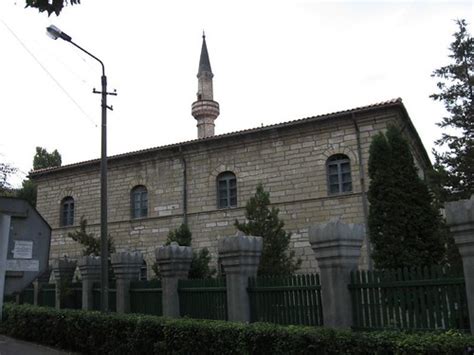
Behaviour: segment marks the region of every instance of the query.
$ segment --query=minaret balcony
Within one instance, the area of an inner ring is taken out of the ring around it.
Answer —
[[[220,112],[219,106],[218,102],[211,100],[201,100],[194,102],[192,105],[192,114],[195,119],[209,118],[213,118],[214,119],[218,117]]]

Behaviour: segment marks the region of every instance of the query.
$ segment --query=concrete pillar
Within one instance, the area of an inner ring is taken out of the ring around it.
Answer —
[[[220,259],[226,275],[227,299],[228,320],[240,322],[250,322],[250,299],[247,290],[249,277],[255,277],[257,274],[263,243],[262,237],[246,236],[231,236],[218,239],[218,250]]]
[[[76,267],[76,260],[70,260],[65,257],[62,259],[57,259],[53,260],[52,265],[52,270],[56,286],[55,299],[55,308],[60,310],[61,306],[61,301],[64,295],[61,294],[66,286],[72,282],[72,281]]]
[[[469,315],[471,332],[474,336],[474,196],[473,194],[469,200],[463,200],[447,203],[445,207],[446,209],[446,220],[462,258]]]
[[[321,292],[324,326],[339,328],[350,328],[352,325],[352,305],[350,293],[348,287],[350,280],[350,272],[357,268],[358,262],[365,233],[365,226],[356,224],[346,224],[338,220],[316,226],[312,226],[309,231],[310,243],[314,252],[320,268]]]
[[[101,258],[98,256],[84,256],[78,260],[78,267],[81,275],[82,281],[82,310],[93,310],[93,283],[101,281]]]
[[[39,302],[40,294],[42,289],[42,285],[49,283],[49,280],[52,270],[49,266],[48,268],[45,272],[38,277],[33,283],[34,289],[34,305],[40,305],[40,300]]]
[[[116,309],[118,313],[126,313],[130,312],[130,282],[133,281],[138,280],[139,276],[140,268],[143,262],[143,255],[139,252],[122,252],[120,253],[115,253],[111,255],[111,262],[116,279]]]
[[[155,250],[156,261],[159,266],[161,276],[162,288],[162,299],[163,315],[169,317],[178,318],[180,315],[178,288],[178,279],[187,279],[193,255],[191,247],[181,246],[174,242],[169,245],[160,247]]]

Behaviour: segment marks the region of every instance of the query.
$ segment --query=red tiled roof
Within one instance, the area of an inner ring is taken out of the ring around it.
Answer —
[[[176,143],[119,154],[108,157],[108,161],[131,156],[135,156],[156,151],[179,147],[196,143],[207,141],[219,140],[223,138],[236,136],[278,128],[290,126],[311,121],[327,119],[345,115],[349,113],[353,113],[386,107],[401,105],[404,108],[401,97],[390,100],[350,109],[314,116],[269,125],[260,127],[231,132],[204,138],[200,138],[178,143]],[[96,164],[100,164],[100,158],[91,160],[55,167],[36,170],[29,173],[30,178],[31,177],[57,172],[73,168]]]

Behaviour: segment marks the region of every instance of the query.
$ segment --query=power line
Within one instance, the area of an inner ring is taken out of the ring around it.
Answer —
[[[0,20],[7,29],[21,45],[27,52],[47,74],[56,84],[63,92],[74,104],[91,123],[97,128],[98,126],[96,122],[90,117],[73,97],[69,93],[60,83],[46,68],[39,60],[29,49],[23,42],[9,26],[5,23],[3,19],[0,18]]]

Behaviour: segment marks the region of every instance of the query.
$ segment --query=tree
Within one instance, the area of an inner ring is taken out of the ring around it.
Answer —
[[[31,180],[30,179],[27,179],[23,180],[21,189],[17,190],[16,197],[23,199],[27,201],[34,207],[36,207],[37,193],[37,187],[35,183]]]
[[[247,235],[258,236],[263,237],[263,248],[258,273],[260,275],[291,275],[298,269],[301,263],[300,259],[294,260],[294,251],[288,252],[291,234],[284,231],[284,221],[279,219],[279,209],[274,207],[269,208],[270,202],[269,193],[264,191],[263,185],[260,183],[257,187],[255,195],[249,199],[245,207],[245,216],[247,221],[240,223],[237,219],[234,223],[235,227]]]
[[[434,143],[443,149],[439,152],[433,151],[436,160],[435,169],[441,177],[437,178],[443,183],[444,192],[440,194],[440,198],[449,200],[468,199],[474,192],[474,58],[474,38],[467,32],[467,25],[465,20],[457,20],[458,30],[454,35],[454,40],[450,46],[451,54],[448,56],[452,59],[451,63],[434,71],[431,76],[441,79],[437,84],[439,92],[431,95],[434,100],[443,102],[448,115],[441,120],[437,125],[443,128],[450,128],[453,133],[444,132],[441,138]]]
[[[14,174],[17,170],[16,168],[6,163],[0,163],[0,195],[4,196],[7,195],[11,195],[12,193],[11,186],[8,181],[10,175]]]
[[[73,5],[80,4],[80,0],[26,0],[26,7],[30,7],[37,8],[40,13],[46,11],[49,17],[53,12],[58,16],[62,10],[65,5],[69,4]]]
[[[445,242],[441,228],[441,217],[432,202],[432,197],[427,186],[419,177],[407,142],[396,127],[390,125],[386,134],[380,133],[373,138],[370,148],[369,165],[369,176],[371,180],[368,193],[370,205],[368,222],[370,238],[373,245],[373,251],[372,255],[376,268],[391,268],[427,266],[443,262],[445,255]]]
[[[84,246],[83,253],[84,256],[100,256],[100,245],[101,243],[100,238],[96,238],[93,233],[87,233],[87,219],[82,216],[80,222],[80,226],[79,230],[73,231],[68,233],[68,237],[72,239],[80,244]],[[112,236],[108,236],[107,240],[107,244],[109,255],[115,252]]]
[[[60,153],[56,150],[50,153],[45,149],[41,147],[36,147],[36,152],[33,158],[33,170],[36,170],[61,166],[62,159]],[[32,206],[36,207],[37,191],[37,187],[35,183],[31,180],[27,178],[22,183],[22,188],[17,191],[16,196],[23,199],[27,200]]]
[[[204,248],[197,252],[193,252],[193,256],[188,277],[191,279],[202,279],[211,278],[216,273],[215,269],[210,267],[209,265],[211,258],[208,248]],[[192,238],[192,234],[187,224],[182,223],[179,228],[169,232],[165,245],[169,245],[174,242],[181,246],[191,246]],[[157,263],[156,263],[151,267],[158,277],[160,274],[159,268]]]
[[[62,160],[61,156],[57,150],[50,153],[44,148],[40,147],[36,147],[36,153],[33,159],[33,170],[38,170],[48,168],[57,167],[61,166]]]

